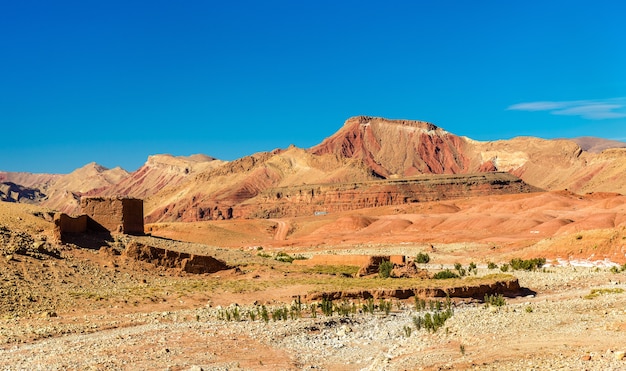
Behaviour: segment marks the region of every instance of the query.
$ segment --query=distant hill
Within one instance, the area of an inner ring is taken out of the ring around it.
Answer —
[[[599,153],[607,149],[618,148],[626,148],[626,142],[605,139],[601,138],[593,137],[585,136],[587,137],[581,137],[570,139],[579,145],[584,151],[595,153]]]

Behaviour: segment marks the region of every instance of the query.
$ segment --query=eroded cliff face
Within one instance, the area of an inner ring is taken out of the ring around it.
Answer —
[[[508,173],[486,173],[482,174],[440,175],[397,180],[388,180],[353,183],[312,185],[296,187],[273,188],[233,209],[233,217],[248,218],[262,218],[313,215],[317,213],[335,212],[382,206],[399,205],[410,203],[442,200],[466,197],[537,192],[542,190],[525,183],[520,179]]]
[[[474,172],[478,171],[479,167],[472,164],[471,158],[466,155],[466,142],[464,138],[454,135],[427,122],[406,120],[390,120],[382,118],[359,116],[348,119],[339,131],[316,146],[310,149],[311,153],[318,155],[330,153],[361,160],[381,178],[413,176],[420,174],[452,174]]]

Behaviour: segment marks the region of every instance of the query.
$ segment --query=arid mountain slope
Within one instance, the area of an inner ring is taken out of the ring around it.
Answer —
[[[624,142],[613,140],[609,140],[601,138],[593,137],[585,136],[587,137],[581,137],[570,139],[576,143],[585,151],[593,153],[599,153],[607,149],[620,148],[626,148],[626,142]]]
[[[452,174],[477,172],[481,165],[472,161],[472,155],[468,156],[465,139],[450,133],[427,122],[404,120],[392,120],[363,116],[358,116],[347,120],[344,125],[339,131],[316,146],[310,149],[310,152],[317,155],[331,153],[344,157],[358,159],[364,162],[378,176],[384,178],[411,176],[421,174]]]
[[[282,151],[257,153],[222,165],[214,169],[200,173],[192,179],[177,186],[169,187],[148,198],[145,209],[147,221],[177,220],[188,221],[228,218],[232,217],[232,207],[256,196],[266,189],[274,187],[284,187],[316,183],[338,183],[352,181],[362,181],[374,179],[370,171],[358,161],[344,158],[331,154],[316,156],[294,146]]]
[[[58,174],[35,173],[21,172],[4,172],[0,171],[0,182],[9,182],[17,184],[25,187],[32,188],[36,188],[44,192],[49,185],[57,180],[64,175]]]
[[[620,148],[608,149],[598,154],[584,151],[574,142],[569,140],[547,140],[530,137],[520,137],[509,140],[486,142],[468,141],[470,151],[480,156],[481,161],[491,162],[496,170],[509,172],[519,177],[529,184],[548,190],[561,190],[566,189],[578,193],[603,192],[614,192],[626,194],[626,178],[620,175],[626,171],[626,149]]]
[[[126,196],[138,198],[146,198],[169,186],[176,186],[188,179],[199,173],[213,169],[220,166],[226,162],[204,155],[194,155],[186,157],[184,156],[175,157],[171,155],[151,155],[143,166],[120,181],[104,187],[93,189],[85,194],[91,196]]]
[[[72,214],[78,210],[78,201],[81,195],[95,188],[100,188],[118,183],[129,175],[127,171],[118,167],[112,169],[108,169],[96,163],[90,163],[68,174],[63,175],[50,183],[47,189],[47,199],[42,202],[42,206]]]

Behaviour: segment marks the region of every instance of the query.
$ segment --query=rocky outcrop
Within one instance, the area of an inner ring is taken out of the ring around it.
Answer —
[[[127,245],[123,253],[123,256],[134,260],[141,261],[153,264],[159,267],[178,269],[184,272],[196,274],[212,273],[230,268],[226,263],[210,256],[194,255],[181,252],[167,250],[160,248],[144,245],[133,241]]]
[[[311,185],[296,187],[273,188],[239,206],[233,208],[233,216],[244,218],[261,218],[291,216],[313,215],[317,212],[334,212],[381,206],[400,205],[415,202],[433,201],[474,196],[536,192],[541,190],[525,183],[518,178],[508,173],[483,173],[485,174],[455,175],[442,175],[405,179],[336,184]]]
[[[461,284],[450,286],[443,284],[439,287],[434,285],[426,287],[397,289],[365,290],[352,290],[342,291],[320,292],[305,295],[304,299],[308,301],[317,301],[323,298],[332,300],[351,299],[386,299],[390,298],[405,299],[416,296],[419,297],[432,297],[471,298],[479,300],[483,299],[487,295],[492,295],[501,294],[505,296],[516,296],[527,292],[520,286],[517,278],[512,277],[508,279],[497,280],[491,283],[469,284]]]

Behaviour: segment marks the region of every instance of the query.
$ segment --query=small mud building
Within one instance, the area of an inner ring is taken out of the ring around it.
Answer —
[[[89,217],[87,229],[107,229],[109,232],[131,234],[144,234],[144,226],[143,200],[132,198],[122,198],[84,197],[80,201],[81,212]]]

